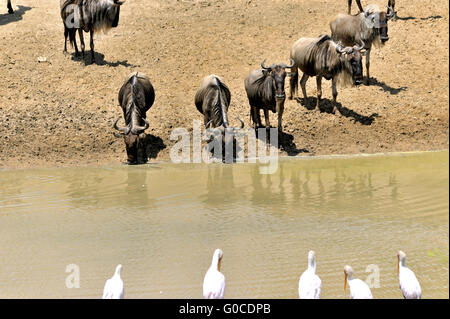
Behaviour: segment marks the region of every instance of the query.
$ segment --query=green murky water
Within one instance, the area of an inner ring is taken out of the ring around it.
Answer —
[[[215,248],[224,250],[222,269],[227,281],[226,298],[297,298],[298,278],[306,267],[308,249],[315,249],[317,258],[317,273],[322,278],[322,298],[345,298],[343,266],[348,263],[355,269],[355,277],[365,280],[370,273],[365,270],[379,269],[380,288],[371,289],[375,298],[401,298],[396,269],[396,251],[402,248],[407,254],[407,266],[414,270],[422,286],[423,298],[449,298],[449,152],[428,153],[345,158],[282,159],[275,175],[261,175],[256,164],[158,164],[88,168],[0,171],[0,298],[100,298],[105,280],[111,277],[117,264],[122,263],[126,298],[202,298],[202,281]],[[80,268],[80,288],[66,288],[66,267],[74,263]]]

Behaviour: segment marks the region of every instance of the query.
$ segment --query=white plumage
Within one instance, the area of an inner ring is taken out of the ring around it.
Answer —
[[[120,263],[116,268],[114,275],[111,278],[107,280],[104,287],[102,299],[123,299],[124,297],[124,285],[120,275],[122,269],[122,265]]]
[[[421,287],[413,271],[405,266],[406,255],[403,251],[399,251],[397,257],[398,255],[398,268],[400,288],[405,299],[421,299]]]
[[[205,275],[203,283],[203,295],[205,299],[223,299],[225,292],[225,277],[220,271],[221,264],[223,253],[221,249],[216,249],[213,255],[211,265]]]
[[[316,276],[316,270],[315,251],[309,251],[308,258],[308,267],[303,273],[300,277],[299,282],[298,291],[300,299],[320,299],[321,289],[321,280],[317,274]]]
[[[353,268],[347,265],[344,268],[345,279],[344,288],[345,291],[347,281],[350,289],[350,298],[353,299],[373,299],[373,297],[370,289],[368,285],[363,281],[359,279],[354,279],[353,276]]]

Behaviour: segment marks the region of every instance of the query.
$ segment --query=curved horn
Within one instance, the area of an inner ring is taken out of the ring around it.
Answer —
[[[115,122],[113,126],[114,129],[118,130],[121,134],[126,135],[130,132],[130,128],[127,126],[122,128],[117,125],[118,121],[122,118],[120,116]]]
[[[291,68],[293,67],[295,63],[293,59],[291,57],[290,60],[291,64],[290,65],[286,65],[283,63],[279,66],[282,66],[284,68]]]
[[[360,40],[361,44],[361,46],[353,48],[355,49],[353,50],[360,51],[364,48],[365,44],[364,41]]]
[[[236,119],[239,121],[240,121],[241,124],[240,127],[233,127],[233,130],[237,130],[245,128],[244,127],[244,123],[241,119],[237,117]]]
[[[261,63],[261,67],[264,69],[268,70],[272,68],[271,67],[267,67],[264,65],[266,60],[265,58]]]
[[[114,0],[114,3],[118,5],[121,5],[125,3],[127,1],[125,0]]]
[[[143,132],[148,128],[149,128],[150,124],[149,123],[146,119],[142,118],[142,119],[145,123],[145,125],[144,127],[140,126],[136,126],[131,129],[131,131],[132,133],[137,135]]]
[[[336,51],[339,53],[344,53],[344,46],[342,44],[338,43],[336,45]]]
[[[388,19],[393,17],[395,14],[394,9],[393,11],[392,7],[388,6],[387,12],[386,16]]]

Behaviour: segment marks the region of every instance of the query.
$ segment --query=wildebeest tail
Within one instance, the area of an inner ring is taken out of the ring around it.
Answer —
[[[299,72],[297,67],[295,65],[295,72],[291,72],[291,82],[290,80],[291,86],[291,92],[297,92],[298,88],[298,79],[299,77],[298,72]]]
[[[228,127],[229,126],[226,111],[223,106],[222,103],[222,96],[221,98],[222,92],[222,88],[226,86],[222,83],[218,77],[215,77],[217,85],[216,84],[215,89],[217,93],[217,98],[214,106],[214,112],[218,113],[220,112],[224,127]]]

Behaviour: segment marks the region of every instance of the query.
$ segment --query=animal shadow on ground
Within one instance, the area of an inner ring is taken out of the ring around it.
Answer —
[[[346,107],[343,107],[341,103],[337,102],[336,104],[336,108],[344,117],[348,117],[353,119],[354,121],[359,123],[363,125],[371,125],[375,119],[380,116],[376,113],[374,113],[369,116],[362,115]],[[323,98],[320,103],[320,112],[326,112],[332,114],[333,107],[332,103],[329,99]],[[308,103],[308,106],[305,106],[302,102],[303,99],[297,98],[297,102],[304,106],[306,109],[311,110],[315,109],[317,99],[313,97],[307,99],[309,100],[312,99],[314,103]]]
[[[120,65],[133,68],[139,67],[139,65],[135,65],[128,63],[128,60],[112,62],[106,61],[103,54],[96,52],[94,52],[95,60],[95,64],[102,66],[107,65],[111,67],[116,67]],[[75,61],[83,61],[85,65],[94,64],[94,61],[92,61],[91,56],[90,50],[86,50],[85,53],[84,60],[80,52],[78,55],[74,52],[72,54],[72,60]]]
[[[155,136],[151,134],[146,134],[145,140],[144,140],[147,157],[150,159],[154,159],[156,158],[160,151],[166,148],[166,146],[161,138],[157,136]]]
[[[278,133],[278,145],[270,145],[276,147],[280,150],[285,152],[290,156],[295,156],[301,153],[309,153],[309,150],[302,148],[299,149],[294,142],[294,138],[291,134],[283,132],[277,131]],[[266,144],[271,144],[270,135],[270,130],[268,134],[267,132],[265,137],[261,135],[261,137],[258,133],[258,129],[256,132],[256,137],[262,141],[268,143]]]
[[[23,15],[24,15],[26,11],[28,11],[32,9],[32,7],[23,6],[21,5],[17,5],[17,9],[15,10],[13,14],[5,13],[7,14],[1,14],[0,17],[0,26],[19,21],[23,19]],[[3,5],[3,0],[2,3]]]
[[[420,18],[420,20],[429,20],[442,19],[442,16],[438,15],[433,16],[425,17]]]
[[[388,92],[393,95],[395,95],[403,91],[407,90],[407,88],[408,87],[404,86],[398,88],[394,88],[388,85],[384,82],[379,82],[376,78],[372,78],[372,76],[369,81],[369,85],[373,85],[378,86],[382,88],[384,92]]]
[[[420,20],[427,20],[442,19],[442,16],[438,15],[434,15],[436,16],[422,17],[421,16]],[[406,21],[407,20],[416,20],[417,18],[412,16],[404,17],[397,16],[397,19],[400,20]]]

